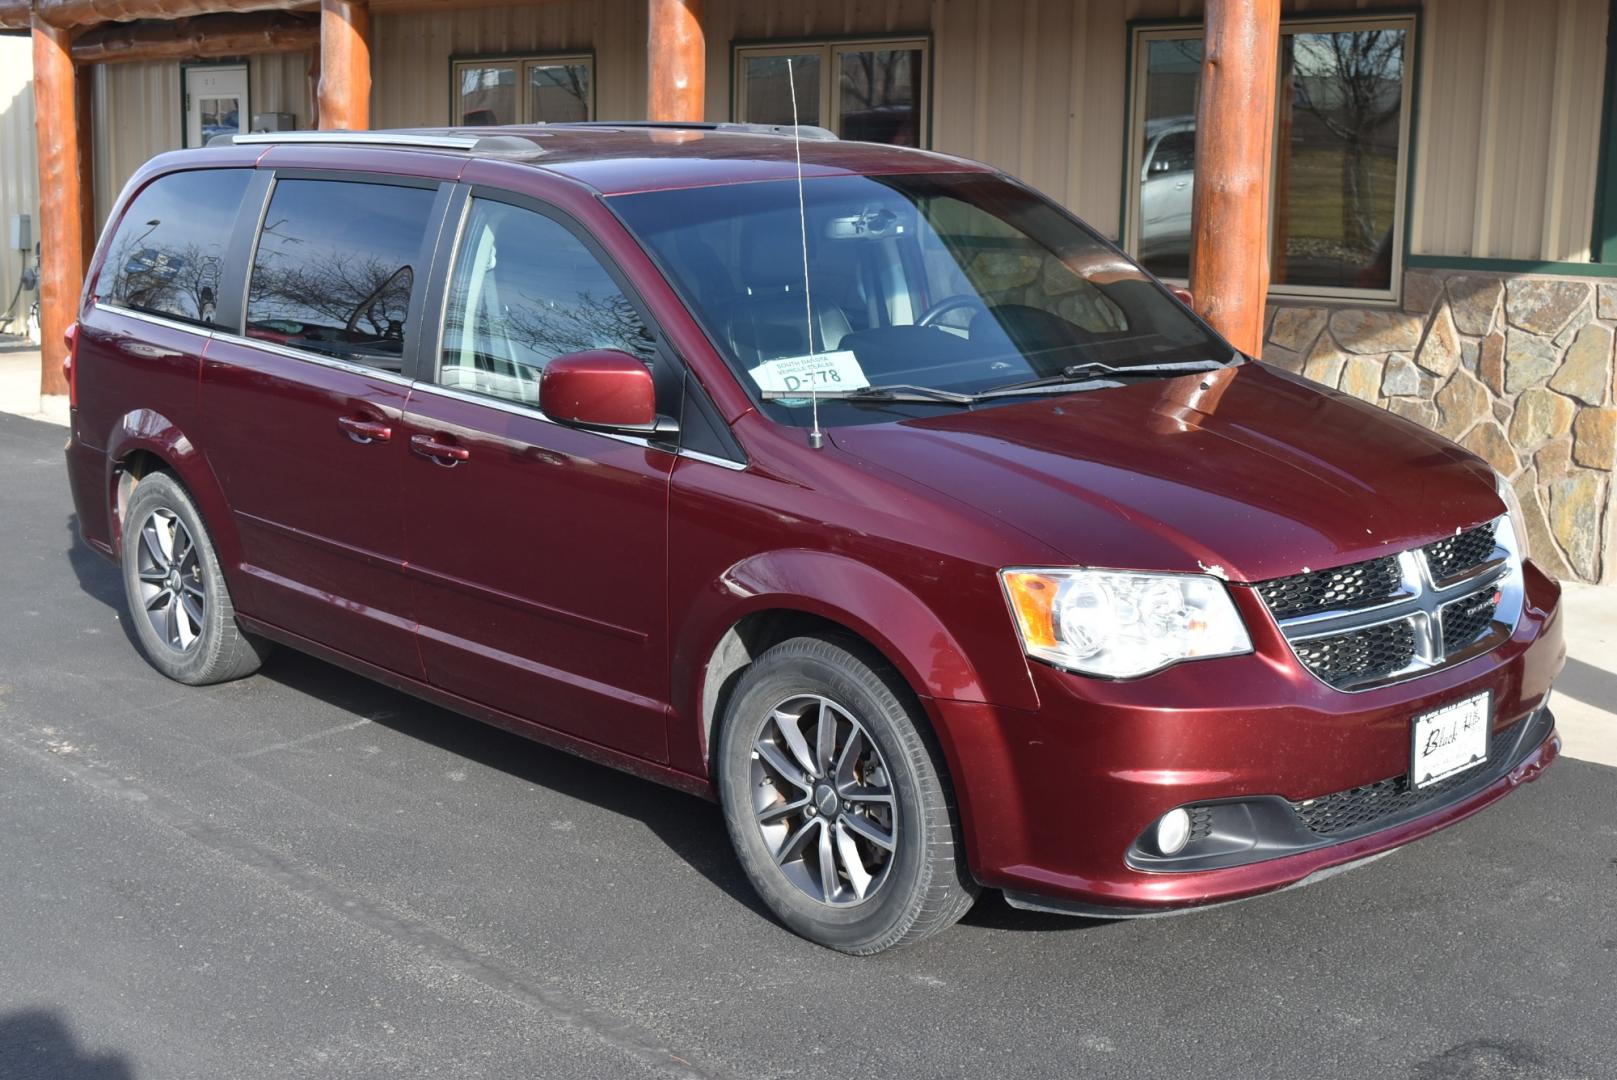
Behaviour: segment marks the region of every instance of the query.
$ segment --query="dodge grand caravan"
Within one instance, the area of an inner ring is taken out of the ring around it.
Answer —
[[[1019,906],[1096,916],[1148,916],[1229,901],[1321,878],[1465,818],[1541,772],[1560,748],[1547,700],[1564,657],[1556,583],[1530,561],[1512,491],[1478,459],[1416,425],[1238,354],[1155,279],[1057,205],[989,167],[934,154],[722,125],[615,125],[254,136],[155,158],[129,183],[99,244],[70,343],[70,481],[84,541],[121,566],[136,635],[155,668],[193,686],[248,675],[275,643],[305,651],[476,718],[719,801],[744,872],[786,926],[828,947],[867,954],[947,928],[989,886]]]

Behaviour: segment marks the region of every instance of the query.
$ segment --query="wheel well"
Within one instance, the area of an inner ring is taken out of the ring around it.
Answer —
[[[710,656],[703,675],[701,706],[702,710],[704,744],[711,773],[716,749],[716,728],[743,673],[757,657],[775,645],[793,638],[811,636],[834,637],[868,655],[868,660],[890,670],[913,699],[919,696],[892,661],[882,650],[856,631],[829,618],[793,609],[772,609],[748,614],[727,630]]]
[[[156,471],[169,471],[163,459],[148,450],[135,450],[126,456],[118,466],[115,492],[116,502],[116,519],[120,526],[125,517],[134,489],[142,478]]]

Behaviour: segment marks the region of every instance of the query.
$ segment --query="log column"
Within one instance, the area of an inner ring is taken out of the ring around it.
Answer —
[[[319,129],[366,130],[370,125],[369,106],[371,79],[369,36],[370,30],[370,13],[367,4],[354,0],[322,0],[320,27],[320,72],[317,99]]]
[[[58,396],[69,392],[61,370],[65,354],[64,332],[76,315],[87,264],[87,250],[93,241],[91,194],[85,187],[89,168],[91,135],[84,95],[71,55],[71,32],[43,23],[36,15],[32,24],[36,148],[39,179],[41,274],[39,293],[42,343],[41,394]]]
[[[1239,350],[1259,355],[1269,275],[1269,214],[1276,71],[1279,43],[1279,0],[1207,0],[1205,15],[1205,47],[1198,104],[1191,257],[1191,288],[1198,312]]]
[[[700,22],[701,0],[648,0],[648,119],[655,121],[698,122],[705,117],[705,41]]]

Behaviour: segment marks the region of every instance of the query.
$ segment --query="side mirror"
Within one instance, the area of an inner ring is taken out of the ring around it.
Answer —
[[[544,367],[540,387],[540,408],[548,417],[559,422],[588,428],[653,433],[661,430],[656,412],[653,379],[645,363],[630,354],[618,350],[602,349],[568,354],[554,358]]]
[[[1194,299],[1193,295],[1189,289],[1181,286],[1171,284],[1166,286],[1169,292],[1178,300],[1188,308],[1194,310]]]

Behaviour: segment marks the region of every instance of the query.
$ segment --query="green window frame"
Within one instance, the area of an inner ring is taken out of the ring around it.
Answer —
[[[885,134],[879,115],[851,124],[839,98],[844,85],[840,75],[847,57],[863,54],[910,53],[903,61],[905,74],[913,81],[915,122],[912,129],[900,125],[897,138],[872,138],[876,141],[928,148],[931,143],[931,40],[925,33],[837,38],[804,38],[732,43],[731,119],[742,123],[750,119],[748,67],[753,62],[787,57],[812,59],[818,67],[818,93],[805,98],[801,92],[798,100],[800,122],[828,128],[842,138],[863,138]],[[779,123],[783,120],[772,115],[765,122]],[[783,110],[779,113],[789,123],[789,113]]]
[[[481,123],[532,124],[558,120],[555,116],[545,116],[536,99],[535,91],[545,88],[539,84],[551,76],[564,100],[576,98],[582,105],[583,116],[562,112],[561,120],[594,120],[596,89],[594,53],[567,52],[476,55],[451,57],[449,118],[451,126],[476,126]],[[510,72],[510,117],[502,117],[495,111],[505,106],[498,98],[503,84],[474,88],[467,83],[480,70],[485,73]],[[490,112],[488,120],[467,120],[478,111]],[[467,100],[480,91],[485,93],[485,101]]]
[[[1281,20],[1281,35],[1324,34],[1379,30],[1403,31],[1399,109],[1396,121],[1396,155],[1389,168],[1391,184],[1390,234],[1375,250],[1377,259],[1385,251],[1388,278],[1386,286],[1334,285],[1279,282],[1271,285],[1270,296],[1278,298],[1394,302],[1400,294],[1406,251],[1419,50],[1417,13],[1380,12],[1361,15],[1288,17]],[[1147,97],[1150,86],[1146,56],[1153,43],[1200,40],[1205,32],[1200,22],[1130,23],[1129,73],[1121,243],[1131,255],[1142,257],[1142,195],[1149,163]],[[1285,86],[1284,69],[1277,69],[1272,192],[1280,192],[1282,95]],[[1270,209],[1272,224],[1280,215],[1279,198],[1272,198]],[[1160,129],[1150,135],[1150,140],[1167,140],[1173,132]],[[1183,276],[1163,275],[1182,282]]]

